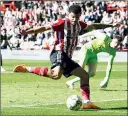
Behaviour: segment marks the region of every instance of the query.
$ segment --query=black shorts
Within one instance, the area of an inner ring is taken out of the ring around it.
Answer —
[[[57,66],[61,66],[63,69],[64,70],[63,74],[66,78],[67,77],[71,76],[71,72],[78,67],[80,67],[79,64],[74,61],[69,57],[68,56],[65,52],[61,51],[53,50],[50,55],[50,60],[52,64],[51,70],[52,69]]]

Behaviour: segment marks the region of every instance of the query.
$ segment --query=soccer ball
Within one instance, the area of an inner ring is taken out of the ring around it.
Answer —
[[[77,95],[72,95],[68,97],[66,104],[68,109],[73,110],[77,110],[81,108],[82,104],[82,99]]]

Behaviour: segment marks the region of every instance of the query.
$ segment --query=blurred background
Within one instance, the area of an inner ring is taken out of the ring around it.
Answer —
[[[56,0],[46,1],[40,0],[36,1],[22,0],[11,0],[13,1],[7,0],[1,0],[0,10],[1,10],[0,14],[1,18],[1,33],[8,41],[11,47],[15,50],[36,50],[49,49],[49,45],[50,41],[52,38],[52,31],[47,31],[42,33],[34,34],[22,35],[20,32],[21,30],[39,26],[42,26],[46,24],[49,24],[60,18],[65,18],[66,16],[68,7],[73,4],[78,4],[81,6],[82,10],[82,15],[80,19],[88,23],[92,22],[97,23],[111,24],[115,23],[119,23],[122,25],[118,28],[116,28],[116,31],[123,36],[123,41],[118,48],[118,51],[128,51],[128,44],[127,40],[128,34],[128,25],[127,27],[128,21],[128,16],[127,18],[128,12],[128,1],[109,1],[111,0],[105,1],[98,0],[94,1],[86,1],[82,0],[76,1],[71,0],[70,2],[65,0],[60,1],[62,0],[54,1]],[[105,30],[108,35],[111,35],[112,31],[112,29],[110,28],[105,29]],[[1,49],[8,49],[6,42],[1,47]]]

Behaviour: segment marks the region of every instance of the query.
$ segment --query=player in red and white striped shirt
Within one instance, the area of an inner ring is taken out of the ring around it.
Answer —
[[[89,80],[88,73],[81,67],[75,62],[71,59],[72,57],[73,52],[75,49],[77,45],[78,41],[78,36],[81,30],[88,29],[86,30],[91,30],[95,28],[104,28],[112,26],[113,25],[96,24],[92,24],[87,26],[87,24],[81,21],[79,21],[79,19],[81,15],[81,7],[78,5],[73,5],[69,7],[69,11],[68,18],[62,19],[58,19],[57,21],[50,25],[38,27],[38,28],[31,29],[27,31],[23,31],[24,34],[28,34],[35,33],[44,32],[44,31],[52,29],[55,33],[54,34],[54,39],[52,51],[50,55],[50,60],[53,66],[50,69],[46,67],[26,67],[26,65],[19,65],[15,67],[14,72],[26,72],[26,71],[43,76],[51,78],[56,80],[61,78],[62,74],[66,77],[73,75],[77,76],[81,78],[80,85],[81,93],[83,97],[83,104],[82,108],[85,109],[100,109],[99,107],[93,104],[90,100],[90,93]]]
[[[78,21],[77,24],[74,20],[73,23],[71,22],[69,18],[64,18],[66,19],[59,19],[58,21],[51,25],[52,28],[55,32],[54,37],[55,35],[55,41],[53,49],[56,50],[64,51],[69,57],[72,57],[72,54],[77,45],[79,32],[83,29],[87,27],[87,24],[81,21]]]

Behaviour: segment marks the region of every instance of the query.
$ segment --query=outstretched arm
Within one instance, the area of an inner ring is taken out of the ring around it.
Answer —
[[[113,62],[115,56],[111,55],[110,54],[107,67],[106,74],[106,78],[107,76],[109,80],[109,78],[111,73]]]
[[[102,32],[96,31],[93,31],[86,33],[78,37],[83,38],[85,38],[91,36],[93,36],[97,38],[105,38],[106,36],[106,34]]]
[[[88,25],[86,29],[86,30],[90,31],[96,29],[104,29],[108,27],[113,27],[115,25],[111,24],[104,24],[98,23],[94,23],[89,25]]]
[[[26,34],[38,33],[46,31],[51,29],[51,26],[49,25],[47,26],[43,26],[32,28],[34,29],[25,30],[21,33]]]
[[[104,79],[101,83],[100,85],[102,88],[106,88],[109,81],[112,68],[113,62],[115,55],[110,55],[109,58],[107,67],[106,71],[106,75]]]
[[[61,29],[62,28],[64,24],[64,20],[60,19],[58,19],[58,20],[52,23],[53,24],[48,24],[47,26],[47,24],[44,26],[36,27],[32,29],[24,31],[23,30],[23,34],[27,34],[38,33],[43,32],[49,30],[57,31]]]

